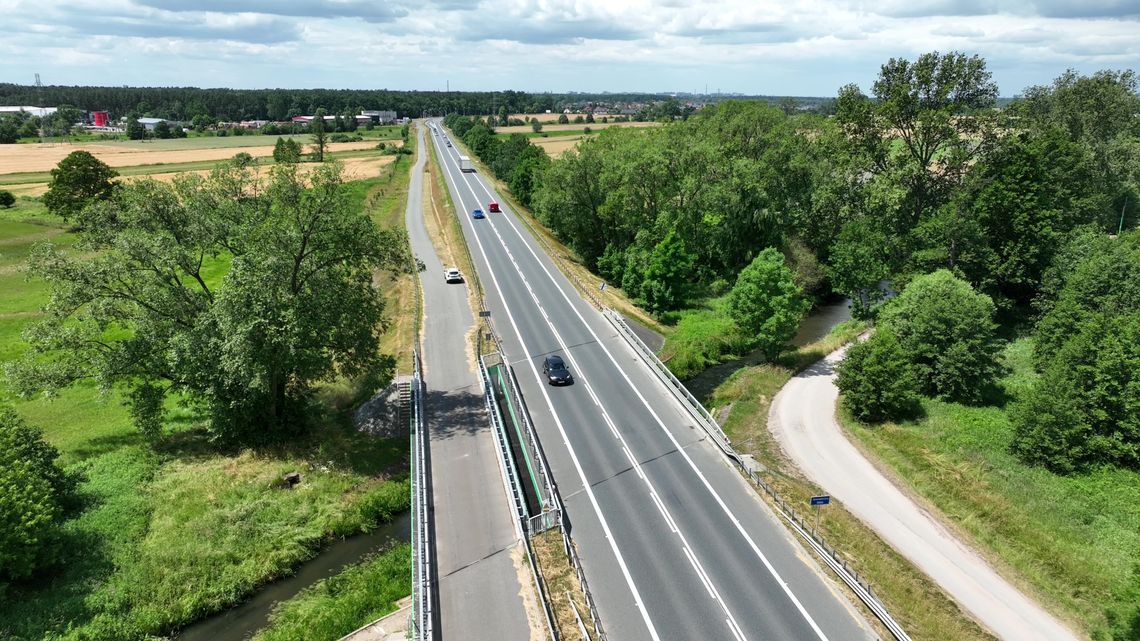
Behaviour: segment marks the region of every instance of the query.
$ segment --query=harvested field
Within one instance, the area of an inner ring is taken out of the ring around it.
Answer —
[[[660,123],[654,122],[637,122],[607,123],[595,122],[597,123],[557,124],[547,124],[543,123],[543,131],[559,131],[580,130],[587,126],[595,131],[611,127],[651,127],[660,126]],[[521,126],[498,127],[494,130],[498,133],[508,134],[513,133],[529,133],[533,131],[529,124]]]
[[[556,158],[560,156],[568,150],[576,147],[578,142],[586,136],[568,136],[548,139],[540,138],[532,138],[531,143],[541,148],[552,158]]]
[[[230,138],[200,138],[175,141],[187,145],[184,149],[169,149],[171,141],[158,141],[162,146],[148,146],[150,142],[127,145],[123,143],[39,144],[0,145],[0,175],[9,174],[50,171],[65,157],[73,151],[86,150],[110,166],[117,167],[227,160],[242,151],[256,157],[272,156],[274,145],[201,147],[199,140],[226,141]],[[342,151],[371,149],[376,147],[378,140],[367,140],[358,142],[329,144],[329,152],[334,153]],[[400,146],[402,141],[383,141],[390,146]],[[271,138],[263,136],[247,138]]]
[[[378,176],[380,168],[393,163],[397,156],[388,156],[375,155],[340,159],[345,168],[344,175],[344,181],[352,181]],[[144,178],[150,178],[166,182],[177,176],[189,174],[207,175],[212,168],[203,168],[179,171],[161,172],[124,176],[121,180],[136,180]],[[18,196],[26,196],[35,197],[43,195],[47,190],[47,182],[4,185],[0,181],[0,186]],[[259,174],[264,175],[273,164],[263,164],[259,170]]]

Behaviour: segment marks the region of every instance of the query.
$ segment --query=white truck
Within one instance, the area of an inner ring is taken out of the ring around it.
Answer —
[[[459,165],[461,172],[474,172],[475,168],[469,156],[463,155],[459,155]]]

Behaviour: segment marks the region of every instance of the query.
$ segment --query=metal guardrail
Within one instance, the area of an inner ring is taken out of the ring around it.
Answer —
[[[835,548],[829,546],[813,527],[807,524],[781,496],[754,471],[746,467],[742,459],[710,413],[640,339],[616,311],[604,307],[603,314],[665,385],[682,403],[743,475],[768,494],[776,504],[777,510],[789,524],[876,616],[898,641],[911,641],[910,637],[873,593],[870,585],[848,566],[846,561],[842,560]]]
[[[514,520],[516,532],[521,539],[523,535],[522,524],[527,518],[527,510],[515,468],[513,464],[504,424],[497,405],[494,401],[492,382],[487,370],[486,359],[490,356],[498,357],[498,354],[484,355],[480,354],[478,358],[479,373],[484,390],[484,398],[488,413],[491,419],[492,431],[499,455],[498,459],[507,493],[512,499],[516,516]]]
[[[687,408],[704,430],[725,454],[739,465],[740,457],[733,447],[730,440],[720,427],[716,420],[656,355],[633,331],[623,317],[612,309],[605,307],[602,312],[605,317],[634,348],[654,371],[666,386]]]
[[[412,475],[411,491],[412,495],[413,583],[413,610],[410,631],[416,641],[434,641],[433,618],[433,604],[432,535],[429,514],[430,499],[428,492],[425,443],[427,438],[423,410],[423,397],[424,387],[420,357],[417,349],[413,354],[412,396],[411,409]]]

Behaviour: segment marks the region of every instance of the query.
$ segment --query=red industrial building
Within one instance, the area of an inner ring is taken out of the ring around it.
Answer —
[[[94,126],[99,127],[104,127],[108,126],[109,116],[109,111],[92,111],[92,117]]]

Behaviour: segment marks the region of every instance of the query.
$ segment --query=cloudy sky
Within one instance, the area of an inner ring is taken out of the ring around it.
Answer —
[[[0,39],[0,82],[32,83],[38,71],[46,84],[437,89],[514,89],[532,91],[712,91],[778,95],[832,95],[848,81],[868,88],[880,65],[890,57],[909,57],[931,50],[973,52],[985,57],[1004,96],[1016,95],[1027,85],[1047,83],[1070,66],[1087,73],[1100,69],[1140,68],[1140,0],[783,0],[301,0],[0,0],[4,25]]]

